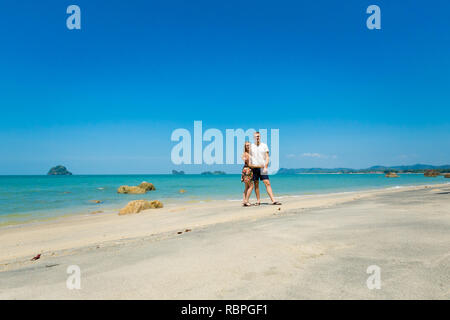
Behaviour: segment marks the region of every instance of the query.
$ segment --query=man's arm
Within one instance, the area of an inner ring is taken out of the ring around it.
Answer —
[[[265,154],[265,160],[264,171],[267,171],[268,169],[269,162],[270,160],[269,152],[268,150]]]

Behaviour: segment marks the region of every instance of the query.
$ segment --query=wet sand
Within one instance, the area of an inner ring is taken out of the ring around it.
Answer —
[[[45,223],[0,229],[0,299],[450,299],[450,184],[395,189],[284,198],[282,207],[264,205],[259,207],[241,208],[239,202],[220,201],[150,210],[134,215],[101,214],[71,217]],[[81,270],[81,289],[68,290],[66,286],[67,268],[71,265],[78,265]],[[365,282],[370,275],[365,272],[372,264],[381,268],[381,289],[369,290]],[[43,256],[37,261],[29,260],[39,252]]]

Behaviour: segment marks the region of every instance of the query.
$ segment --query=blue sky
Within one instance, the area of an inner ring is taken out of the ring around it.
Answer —
[[[0,4],[0,174],[43,174],[53,165],[64,164],[75,173],[166,173],[173,169],[183,169],[191,173],[214,169],[238,172],[240,166],[174,166],[170,160],[170,150],[176,144],[170,141],[171,132],[177,128],[193,129],[193,120],[202,120],[204,129],[213,128],[278,128],[280,132],[280,166],[285,167],[347,167],[360,168],[378,164],[387,165],[426,163],[439,165],[450,163],[450,24],[448,20],[450,2],[446,1],[232,1],[114,1],[108,0],[38,1],[27,0]],[[66,25],[66,7],[76,3],[81,9],[81,30],[67,30]],[[367,30],[365,8],[376,3],[381,9],[381,30]]]

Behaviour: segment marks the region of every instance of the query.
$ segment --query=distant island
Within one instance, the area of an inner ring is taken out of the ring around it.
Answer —
[[[172,174],[175,175],[183,175],[186,173],[183,171],[172,170]]]
[[[225,175],[226,173],[227,172],[221,171],[215,171],[213,172],[209,171],[205,171],[207,172],[202,172],[201,175]]]
[[[72,175],[72,173],[68,171],[66,167],[61,165],[59,165],[52,168],[48,171],[47,175]]]
[[[440,173],[445,173],[450,172],[450,165],[437,166],[421,164],[415,164],[417,165],[403,166],[393,166],[389,167],[383,166],[373,166],[369,168],[363,169],[339,168],[334,168],[330,169],[324,168],[298,168],[294,169],[280,168],[276,174],[296,174],[319,173],[335,173],[339,174],[366,173],[379,173],[377,174],[386,173],[425,173],[426,170],[434,170]]]

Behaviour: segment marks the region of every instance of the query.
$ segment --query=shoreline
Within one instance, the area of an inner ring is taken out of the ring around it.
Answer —
[[[244,208],[226,201],[218,201],[202,204],[150,210],[127,216],[109,215],[76,217],[43,225],[4,230],[0,234],[0,299],[264,299],[450,299],[450,250],[450,184],[441,184],[325,195],[309,195],[284,199],[282,207],[267,205]],[[374,264],[381,268],[381,290],[368,290],[366,269]],[[77,265],[81,271],[81,290],[67,290],[67,267]],[[38,253],[42,256],[34,262],[30,259]]]
[[[76,207],[57,209],[53,208],[47,211],[54,212],[61,212],[53,216],[39,217],[34,217],[32,212],[28,212],[23,215],[29,215],[33,218],[21,221],[13,220],[12,221],[0,222],[0,230],[10,228],[18,228],[30,225],[44,224],[50,222],[73,217],[88,215],[100,215],[117,213],[122,208],[129,202],[134,199],[124,199],[119,202],[112,204],[106,204],[100,205],[95,208],[85,208],[80,205]],[[374,186],[363,187],[357,190],[339,191],[333,189],[327,190],[305,192],[301,193],[283,194],[275,197],[278,199],[315,195],[328,195],[346,193],[368,191],[388,190],[391,189],[416,187],[428,185],[432,186],[450,184],[450,182],[441,182],[431,184],[426,183],[420,184],[410,184],[391,186],[386,186],[372,187]],[[161,200],[165,206],[181,206],[193,204],[208,203],[216,201],[240,202],[241,198],[232,199],[210,198],[194,199],[163,198],[154,200]],[[3,217],[22,215],[17,213],[3,215]],[[334,175],[337,173],[317,173],[321,175]],[[310,175],[313,173],[297,173],[300,175]],[[262,195],[266,195],[263,189]],[[96,211],[102,211],[101,213]]]
[[[0,241],[2,248],[0,255],[0,272],[15,264],[28,263],[29,258],[39,253],[45,256],[54,256],[63,251],[72,251],[80,248],[100,245],[110,242],[120,241],[142,237],[160,235],[166,233],[172,233],[187,229],[197,229],[221,223],[252,220],[295,210],[306,210],[331,207],[340,204],[376,196],[382,194],[389,194],[414,190],[447,188],[449,183],[428,185],[393,187],[378,189],[323,194],[288,196],[284,200],[282,206],[262,205],[268,198],[263,198],[261,207],[249,207],[245,208],[237,205],[230,205],[231,200],[213,200],[208,202],[184,204],[176,206],[167,206],[161,209],[155,209],[145,210],[140,213],[120,216],[115,212],[111,212],[95,214],[80,214],[61,217],[47,221],[28,224],[1,227]]]

